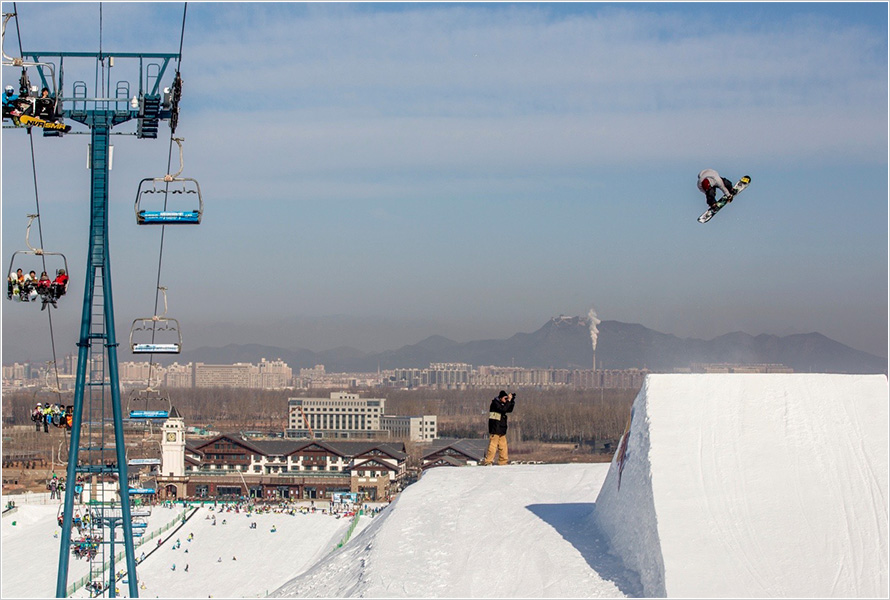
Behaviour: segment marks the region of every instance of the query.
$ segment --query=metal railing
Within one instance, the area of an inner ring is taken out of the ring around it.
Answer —
[[[197,508],[191,507],[186,508],[172,520],[163,526],[140,538],[134,543],[134,551],[149,541],[162,535],[174,527],[181,525],[197,512]],[[76,591],[87,584],[91,579],[90,573],[68,585],[67,594],[69,597]],[[115,556],[115,561],[118,562],[125,556],[125,551],[121,551]],[[110,559],[103,564],[102,571],[104,575],[111,563]],[[192,513],[186,516],[190,509]]]

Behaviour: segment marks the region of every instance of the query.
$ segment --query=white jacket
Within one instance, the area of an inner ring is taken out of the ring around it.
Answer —
[[[712,187],[716,185],[723,193],[726,196],[730,196],[730,192],[727,188],[718,172],[712,169],[704,169],[699,173],[697,186],[699,190],[705,193],[702,183],[705,179],[709,180]]]

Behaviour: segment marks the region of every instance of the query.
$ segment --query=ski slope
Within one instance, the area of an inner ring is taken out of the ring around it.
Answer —
[[[207,597],[262,597],[331,552],[343,538],[350,524],[350,518],[338,518],[318,512],[313,514],[255,514],[215,512],[210,508],[201,508],[180,529],[171,529],[162,536],[163,544],[152,553],[158,542],[153,540],[136,549],[137,558],[144,552],[148,557],[137,566],[138,578],[146,587],[139,589],[140,597],[194,598]],[[52,535],[58,528],[55,521],[58,507],[20,505],[16,513],[2,519],[2,577],[0,595],[4,598],[53,598],[55,593],[59,540]],[[148,531],[156,530],[182,514],[182,509],[156,507],[148,519]],[[88,562],[72,558],[69,562],[69,584],[88,572]],[[373,519],[362,516],[356,531],[363,529]],[[119,596],[127,596],[127,583],[118,582]],[[89,598],[87,591],[81,587],[72,597]],[[116,566],[118,571],[127,568],[121,559]],[[206,516],[216,515],[216,526]],[[257,529],[250,529],[250,522],[257,522]],[[180,541],[180,548],[173,550],[176,540]]]
[[[156,552],[137,567],[140,582],[145,583],[146,589],[140,589],[140,596],[183,597],[263,597],[298,572],[303,571],[332,550],[344,536],[350,524],[350,518],[338,519],[320,512],[309,514],[244,514],[214,512],[209,508],[202,508]],[[216,526],[207,517],[212,514],[216,517]],[[258,523],[256,529],[249,529],[252,522]],[[126,586],[118,585],[122,592],[126,592]],[[193,541],[188,541],[189,534],[194,534]],[[177,539],[181,544],[174,551]]]
[[[2,518],[2,555],[0,587],[0,597],[37,597],[50,598],[55,597],[56,578],[59,555],[59,535],[61,530],[57,522],[57,517],[60,511],[60,501],[55,501],[51,504],[28,505],[21,503],[21,497],[3,496],[3,506],[11,497],[20,505],[14,513]],[[146,520],[150,531],[157,530],[182,516],[182,509],[156,508]],[[89,563],[85,560],[78,560],[72,556],[69,561],[69,583],[89,573]],[[137,549],[137,554],[147,549]]]
[[[629,568],[640,574],[646,596],[692,597],[888,597],[888,383],[884,375],[729,375],[650,375],[634,404],[631,430],[621,470],[617,454],[591,516],[611,541],[611,546]]]
[[[350,521],[321,515],[217,515],[213,527],[204,508],[138,568],[144,597],[308,597],[465,598],[774,597],[888,597],[888,384],[885,375],[731,375],[651,375],[636,399],[625,452],[608,464],[524,465],[431,469],[374,519],[365,518],[348,544],[334,551]],[[16,516],[2,519],[2,597],[52,597],[59,542],[53,538],[56,507],[21,507]],[[164,520],[165,509],[155,509],[152,519]],[[182,541],[178,551],[170,548],[177,537]],[[84,562],[71,560],[73,570]]]

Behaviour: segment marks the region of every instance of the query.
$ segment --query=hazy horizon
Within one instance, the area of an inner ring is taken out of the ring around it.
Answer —
[[[220,348],[230,345],[245,345],[252,344],[280,348],[286,350],[308,350],[319,353],[340,348],[352,348],[368,354],[397,350],[405,346],[417,344],[432,336],[441,336],[459,343],[475,341],[506,339],[521,333],[532,333],[546,324],[550,318],[527,330],[508,330],[509,324],[502,323],[503,333],[485,337],[473,336],[474,328],[467,326],[450,328],[448,333],[431,329],[436,325],[418,320],[410,322],[397,322],[384,319],[358,319],[342,315],[329,315],[315,318],[298,318],[282,320],[262,326],[217,323],[197,332],[189,331],[190,337],[196,340],[195,345],[184,349],[190,351],[202,348]],[[2,364],[6,365],[16,362],[40,363],[52,358],[38,354],[11,358],[4,354]],[[118,352],[119,361],[147,361],[150,357],[131,354],[124,339]],[[816,331],[796,331],[789,329],[782,332],[741,332],[754,336],[762,334],[784,337],[790,335],[816,333],[826,334]],[[712,337],[704,338],[680,335],[651,328],[643,323],[636,323],[656,331],[681,338],[701,339],[707,341],[737,331],[727,331]],[[67,354],[77,356],[77,348],[72,348],[57,354],[60,359]],[[868,353],[886,359],[888,354]],[[384,338],[391,340],[389,346],[383,343]],[[270,361],[278,356],[267,356]],[[855,350],[868,351],[853,347]]]
[[[878,3],[433,3],[194,3],[188,5],[182,55],[183,97],[177,136],[184,137],[185,176],[199,180],[206,205],[201,226],[167,228],[161,262],[159,228],[136,226],[132,205],[139,180],[166,173],[170,127],[162,122],[157,141],[115,136],[109,225],[117,340],[125,347],[132,320],[153,315],[157,282],[168,288],[169,315],[182,322],[185,349],[251,342],[319,351],[347,344],[367,352],[394,349],[437,334],[459,341],[503,338],[537,329],[554,315],[585,315],[593,305],[601,319],[635,323],[683,338],[711,339],[738,330],[754,335],[817,332],[870,354],[887,357],[888,305],[887,5]],[[34,135],[44,249],[66,253],[72,279],[68,294],[52,312],[57,357],[75,352],[82,308],[89,211],[89,172],[84,168],[88,136],[45,137]],[[99,3],[17,3],[19,22],[7,27],[6,51],[98,51]],[[182,3],[102,3],[104,52],[179,50]],[[2,129],[2,251],[4,260],[23,248],[27,215],[36,212],[29,139],[24,130]],[[2,304],[3,363],[51,355],[47,314],[36,305]],[[707,166],[734,180],[748,173],[754,180],[742,196],[705,226],[695,221],[707,205],[695,186],[697,172]],[[4,66],[4,83],[17,81],[19,71]],[[132,122],[114,131],[133,132]]]

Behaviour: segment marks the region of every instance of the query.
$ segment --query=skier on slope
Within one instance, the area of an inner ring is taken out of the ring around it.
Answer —
[[[712,169],[704,169],[699,173],[697,186],[699,190],[705,194],[709,207],[714,207],[716,200],[716,194],[718,187],[722,192],[728,203],[732,201],[732,194],[729,190],[733,187],[733,183],[728,179],[721,177],[718,172]]]

